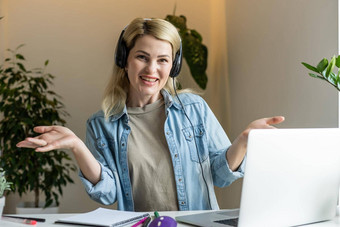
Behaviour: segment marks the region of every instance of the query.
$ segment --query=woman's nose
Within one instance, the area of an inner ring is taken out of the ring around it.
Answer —
[[[149,61],[146,66],[146,71],[151,74],[157,71],[157,62],[155,61]]]

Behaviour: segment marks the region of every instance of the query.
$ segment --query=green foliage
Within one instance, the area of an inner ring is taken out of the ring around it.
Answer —
[[[15,50],[8,50],[13,56],[5,59],[4,63],[0,67],[0,150],[2,154],[0,158],[0,165],[6,170],[9,181],[13,182],[13,190],[18,192],[21,197],[23,193],[33,191],[35,194],[35,205],[38,206],[39,202],[39,193],[44,192],[46,199],[45,207],[49,206],[54,202],[59,206],[59,197],[63,192],[62,188],[68,183],[74,183],[70,176],[70,172],[76,170],[75,166],[72,162],[68,154],[63,151],[55,150],[50,152],[42,153],[35,152],[34,149],[18,148],[15,145],[27,137],[38,136],[33,131],[34,126],[59,124],[64,126],[65,120],[61,117],[69,114],[63,110],[64,106],[57,94],[49,88],[53,83],[54,76],[44,71],[49,61],[45,61],[44,68],[39,68],[28,70],[25,66],[25,57],[17,51],[22,45]]]
[[[177,28],[182,39],[183,56],[185,59],[190,69],[190,71],[194,79],[201,89],[205,89],[207,84],[208,79],[206,73],[207,65],[207,61],[208,51],[206,46],[202,44],[202,37],[197,31],[192,29],[188,29],[186,25],[186,17],[182,15],[180,16],[171,15],[167,15],[165,19],[171,23]]]
[[[12,182],[7,182],[5,175],[5,170],[4,172],[2,168],[0,168],[0,198],[3,197],[5,191],[7,190],[11,190],[11,188]]]
[[[340,55],[338,56],[333,56],[329,62],[326,58],[324,58],[316,65],[318,66],[313,66],[304,62],[301,63],[305,66],[305,67],[313,72],[308,74],[312,77],[317,78],[318,78],[326,81],[336,88],[339,92],[340,90],[340,69],[339,71],[340,65]],[[337,74],[333,72],[336,66],[337,69]]]

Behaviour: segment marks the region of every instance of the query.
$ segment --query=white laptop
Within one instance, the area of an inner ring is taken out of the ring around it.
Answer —
[[[205,227],[213,226],[238,226],[243,227],[252,226],[293,226],[324,221],[332,219],[336,214],[337,200],[339,192],[340,174],[340,129],[322,129],[260,129],[252,130],[249,135],[245,170],[241,198],[240,210],[228,210],[214,211],[202,214],[189,215],[176,217],[177,221]]]

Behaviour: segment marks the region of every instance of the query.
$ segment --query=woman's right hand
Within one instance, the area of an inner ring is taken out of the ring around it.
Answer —
[[[81,139],[76,136],[71,130],[65,127],[61,126],[38,126],[33,129],[36,133],[41,133],[41,135],[34,137],[29,137],[22,141],[17,144],[17,147],[34,148],[38,152],[45,152],[57,149],[70,149],[73,153],[78,164],[80,169],[85,177],[93,184],[95,184],[100,181],[101,172],[101,168],[98,162],[91,153]]]
[[[22,141],[17,144],[17,147],[34,148],[38,152],[45,152],[57,149],[67,149],[74,150],[77,145],[81,140],[69,129],[65,127],[61,126],[38,126],[33,129],[35,133],[41,133],[41,135],[34,137],[29,137]]]

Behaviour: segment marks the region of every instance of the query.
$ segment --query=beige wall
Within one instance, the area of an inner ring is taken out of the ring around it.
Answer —
[[[243,128],[247,122],[259,117],[281,114],[287,118],[282,127],[337,127],[337,91],[327,83],[309,77],[308,72],[300,62],[304,61],[315,65],[324,57],[330,58],[337,54],[338,26],[337,0],[289,0],[285,1],[275,0],[239,1],[227,0],[228,46],[229,69],[231,86],[230,90],[232,99],[231,104],[231,116],[232,120],[230,137],[236,137],[235,133]]]
[[[242,1],[230,0],[177,0],[177,15],[183,14],[188,18],[188,27],[197,29],[202,35],[209,50],[208,87],[204,96],[232,140],[251,121],[259,117],[282,114],[288,119],[282,127],[337,127],[337,94],[326,84],[308,77],[300,62],[305,61],[313,63],[325,56],[331,56],[337,53],[337,0],[286,0],[246,0]],[[164,17],[172,12],[176,1],[160,0],[43,0],[0,0],[0,16],[6,16],[0,22],[0,60],[4,58],[3,53],[6,48],[14,48],[23,42],[27,45],[21,50],[28,60],[28,64],[34,67],[41,66],[46,59],[50,60],[48,71],[57,76],[55,80],[55,89],[63,98],[71,117],[67,119],[68,125],[80,138],[85,139],[85,123],[88,117],[99,109],[102,92],[110,75],[113,63],[114,49],[118,36],[124,26],[135,17]],[[61,212],[82,212],[94,209],[100,205],[90,200],[86,194],[79,179],[74,175],[76,184],[67,186],[61,201]],[[220,206],[224,208],[238,207],[240,197],[241,179],[228,188],[216,189]],[[197,87],[188,75],[188,68],[184,65],[180,78],[184,86]],[[18,198],[12,196],[6,204],[6,213],[12,213]]]

